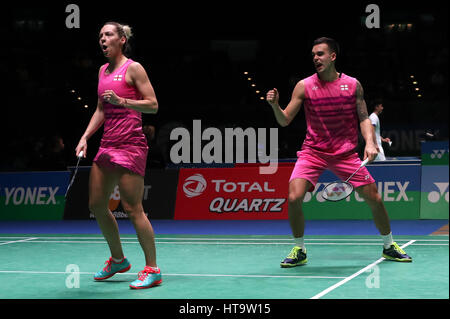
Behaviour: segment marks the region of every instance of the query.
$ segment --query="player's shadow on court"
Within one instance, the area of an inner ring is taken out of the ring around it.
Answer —
[[[301,276],[309,276],[338,277],[342,276],[345,277],[350,274],[354,273],[367,266],[367,264],[360,264],[341,266],[315,266],[308,263],[307,265],[290,268],[285,269],[292,275],[295,274]]]
[[[103,284],[101,283],[108,284],[128,282],[130,283],[138,278],[136,274],[124,274],[116,273],[113,278],[109,278],[104,280],[98,280],[92,279],[94,283]]]
[[[100,281],[92,280],[95,282],[101,284],[110,284],[117,283],[130,282],[134,280],[120,279],[108,279],[106,280]]]

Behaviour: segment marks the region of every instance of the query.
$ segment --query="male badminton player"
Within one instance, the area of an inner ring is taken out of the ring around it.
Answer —
[[[288,205],[289,219],[295,243],[294,247],[289,254],[281,263],[281,267],[292,267],[307,264],[307,254],[304,241],[304,215],[302,209],[303,200],[306,192],[314,189],[320,175],[325,169],[329,169],[345,181],[362,163],[356,151],[358,139],[358,122],[366,144],[363,157],[373,161],[378,152],[372,125],[368,117],[367,107],[364,99],[362,86],[357,79],[336,71],[335,62],[339,52],[337,41],[324,37],[314,40],[312,50],[312,59],[317,73],[298,82],[293,91],[289,104],[283,110],[279,104],[279,94],[276,88],[267,92],[266,99],[273,109],[277,122],[283,127],[289,125],[304,103],[307,128],[307,133],[301,149],[297,154],[298,158],[289,181]],[[384,244],[382,255],[387,259],[402,262],[409,262],[413,260],[393,241],[388,214],[379,194],[374,180],[366,168],[362,167],[353,177],[350,181],[358,193],[370,207],[375,224],[382,237]]]
[[[104,124],[104,130],[99,150],[93,161],[89,182],[89,209],[93,212],[110,249],[111,255],[104,268],[94,275],[94,280],[104,280],[119,272],[129,271],[131,265],[124,255],[119,235],[118,225],[108,206],[110,195],[117,184],[119,188],[122,206],[127,213],[135,228],[139,242],[143,250],[146,264],[144,270],[139,273],[138,279],[129,285],[134,289],[150,288],[162,282],[161,274],[156,262],[156,252],[153,229],[143,210],[142,202],[144,189],[144,178],[148,149],[147,142],[142,130],[141,113],[157,113],[158,105],[154,90],[143,66],[127,57],[128,41],[132,35],[130,27],[114,22],[107,22],[101,29],[99,35],[99,45],[108,62],[100,67],[99,74],[97,107],[76,149],[76,154],[83,150],[85,158],[87,153],[87,140]]]
[[[371,122],[374,127],[377,144],[378,148],[379,148],[379,152],[376,158],[375,157],[375,161],[385,161],[386,159],[382,145],[382,141],[387,143],[391,142],[390,138],[384,138],[381,136],[381,132],[380,121],[379,117],[383,110],[384,109],[383,104],[381,101],[376,101],[374,104],[374,108],[372,113],[370,114],[369,118]]]

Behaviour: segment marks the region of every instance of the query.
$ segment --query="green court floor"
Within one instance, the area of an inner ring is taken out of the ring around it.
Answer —
[[[129,289],[129,284],[144,267],[144,257],[135,235],[122,235],[124,251],[132,266],[129,272],[117,275],[103,282],[95,282],[92,277],[109,257],[109,251],[106,243],[101,235],[38,235],[28,234],[0,235],[0,299],[224,299],[449,299],[449,236],[396,236],[396,240],[413,258],[413,263],[397,263],[381,259],[382,246],[379,236],[305,236],[309,261],[307,265],[290,269],[280,268],[279,263],[290,251],[292,244],[289,236],[220,236],[190,235],[158,235],[156,239],[158,264],[163,273],[163,284],[157,287],[138,291]]]

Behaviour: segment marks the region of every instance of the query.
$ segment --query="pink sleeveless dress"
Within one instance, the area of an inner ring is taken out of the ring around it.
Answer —
[[[140,112],[121,106],[111,104],[103,100],[104,116],[105,114],[104,130],[99,150],[94,160],[99,166],[111,168],[117,166],[123,167],[144,177],[148,150],[147,140],[142,130],[142,120]],[[102,100],[102,94],[107,90],[113,90],[119,97],[128,99],[139,100],[143,98],[137,89],[126,82],[125,77],[129,65],[134,62],[130,58],[120,68],[110,74],[104,74],[109,64],[105,64],[102,68],[99,79],[98,88],[98,95]]]

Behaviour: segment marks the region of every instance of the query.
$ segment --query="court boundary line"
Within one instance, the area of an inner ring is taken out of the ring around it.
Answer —
[[[293,245],[293,243],[289,240],[282,242],[278,242],[272,239],[267,240],[263,239],[257,242],[253,241],[247,241],[247,239],[223,240],[217,239],[211,239],[208,241],[200,241],[203,239],[198,239],[198,241],[182,241],[178,240],[172,241],[160,241],[156,238],[155,244],[197,245]],[[98,240],[70,240],[72,237],[58,237],[58,239],[68,239],[66,240],[39,240],[44,238],[55,239],[52,237],[30,237],[20,240],[2,242],[1,238],[6,238],[4,237],[0,237],[0,245],[3,245],[15,243],[30,243],[63,244],[107,244],[106,240],[99,237],[94,239],[100,239]],[[348,246],[377,246],[382,244],[380,239],[358,240],[356,242],[352,239],[322,239],[317,242],[311,242],[314,240],[305,240],[305,243],[309,245],[325,245]],[[397,243],[407,242],[407,243],[412,241],[417,246],[449,246],[448,240],[442,240],[398,239]],[[122,239],[122,244],[139,244],[139,241],[129,239],[137,239],[135,238]],[[87,239],[92,239],[94,238],[84,237]],[[325,242],[327,240],[330,242]],[[341,242],[345,240],[346,242]]]
[[[20,240],[13,241],[1,242],[0,245],[5,245],[15,243],[24,242],[31,241],[38,238],[33,237],[27,237],[27,238]]]
[[[162,276],[179,276],[202,277],[227,277],[250,278],[271,278],[304,279],[341,279],[346,278],[343,276],[310,276],[306,275],[304,276],[282,275],[251,275],[229,274],[187,274],[167,273],[163,273]],[[95,272],[81,272],[59,271],[37,271],[15,270],[0,270],[0,274],[58,274],[71,275],[75,274],[84,275],[95,275]],[[118,273],[114,276],[138,275],[138,273],[127,272],[125,273]]]
[[[155,241],[155,244],[165,244],[188,245],[290,245],[290,246],[294,244],[290,243],[266,242],[259,243],[245,242],[238,243],[234,242],[230,243],[231,242],[161,242]],[[3,245],[15,243],[29,243],[62,244],[107,244],[107,241],[43,241],[30,239],[28,240],[13,241],[2,243],[0,241],[0,245]],[[312,243],[305,242],[306,244],[311,245],[318,245],[353,246],[379,246],[383,243],[335,243],[330,242]],[[414,246],[449,246],[449,243],[433,244],[419,243]],[[122,244],[139,244],[139,241],[122,241]]]
[[[188,237],[180,237],[176,238],[166,237],[155,237],[155,240],[164,240],[181,241],[185,240],[190,241],[266,241],[264,242],[273,241],[288,241],[293,243],[293,238],[250,238],[246,237],[238,238],[224,238],[218,237],[214,238]],[[26,239],[30,238],[37,239],[77,239],[84,240],[82,239],[90,240],[105,240],[102,236],[92,237],[87,236],[83,237],[74,236],[32,236],[0,236],[0,241],[3,239]],[[381,238],[309,238],[306,235],[305,242],[314,241],[352,241],[359,242],[357,241],[366,242],[381,242]],[[397,241],[408,241],[413,240],[423,242],[449,242],[449,239],[424,239],[402,238],[398,238]],[[122,241],[137,239],[136,235],[128,237],[121,237]],[[347,236],[350,237],[353,235],[341,235],[338,237],[343,237]],[[369,235],[372,236],[379,236],[377,235]]]
[[[311,299],[318,299],[322,297],[332,291],[346,283],[355,278],[361,274],[367,271],[376,265],[385,260],[384,256],[376,261],[361,269],[355,273],[349,276],[337,283],[331,286],[310,298]],[[416,240],[412,240],[407,243],[399,247],[403,248],[402,249],[414,243],[415,241]]]

